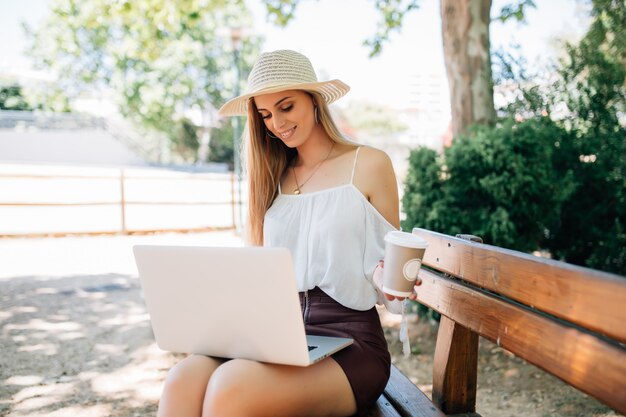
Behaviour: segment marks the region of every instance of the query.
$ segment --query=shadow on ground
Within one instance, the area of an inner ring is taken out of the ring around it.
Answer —
[[[156,347],[137,278],[125,275],[109,274],[107,275],[51,277],[41,276],[16,277],[0,282],[0,416],[117,416],[154,415],[165,372],[177,360],[175,355],[163,352]]]
[[[162,382],[169,368],[183,356],[164,352],[156,347],[137,278],[129,275],[106,274],[55,277],[43,276],[23,276],[0,280],[0,416],[13,417],[102,417],[107,416],[130,417],[155,415]],[[599,403],[486,340],[480,342],[477,411],[487,417],[511,417],[521,415],[532,417],[606,417],[618,415]],[[404,357],[398,338],[399,317],[380,311],[394,363],[428,395],[432,389],[432,365],[437,327],[411,316],[409,328],[413,351],[409,357]]]

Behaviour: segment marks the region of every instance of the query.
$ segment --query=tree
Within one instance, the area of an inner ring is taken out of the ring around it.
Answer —
[[[51,6],[51,14],[38,29],[29,31],[32,37],[31,53],[40,67],[54,72],[68,97],[73,98],[85,92],[95,93],[109,88],[115,92],[120,113],[146,127],[161,132],[169,138],[179,137],[185,110],[197,106],[210,115],[214,115],[216,107],[234,95],[236,83],[232,48],[228,33],[219,36],[219,30],[249,25],[251,21],[243,0],[209,0],[201,2],[194,0],[182,0],[175,2],[164,0],[140,0],[134,1],[100,0],[77,1],[55,0]],[[248,39],[244,44],[239,65],[246,71],[258,48],[258,40]],[[208,118],[210,124],[216,123],[216,115]]]
[[[622,0],[593,0],[591,13],[593,20],[589,30],[577,45],[567,44],[567,57],[561,61],[558,71],[561,78],[554,85],[550,100],[555,106],[565,104],[568,114],[560,122],[577,135],[573,145],[577,152],[577,158],[569,162],[568,167],[575,175],[577,182],[576,190],[566,203],[569,210],[564,212],[549,239],[548,246],[555,255],[575,264],[585,264],[591,267],[626,274],[626,32],[626,3]]]
[[[490,20],[491,0],[440,0],[444,56],[449,86],[452,118],[452,131],[454,137],[466,131],[469,126],[476,124],[492,125],[495,121],[495,114],[493,96],[493,85],[491,67],[489,31]]]
[[[465,131],[473,124],[485,124],[490,125],[495,122],[491,68],[489,31],[491,6],[491,0],[440,0],[444,54],[450,91],[453,133],[454,137]],[[372,48],[371,56],[378,54],[392,31],[400,29],[404,17],[407,13],[418,8],[419,0],[374,0],[374,4],[381,16],[379,31],[369,40],[364,43]],[[300,0],[264,0],[268,13],[278,25],[284,26],[293,18],[297,6]],[[503,21],[513,18],[523,20],[525,7],[534,7],[533,0],[517,0],[517,2],[503,8],[498,18]]]
[[[22,93],[22,87],[17,84],[9,84],[7,85],[0,85],[0,110],[32,110],[32,109],[24,97]]]
[[[610,0],[592,0],[593,22],[588,32],[578,44],[567,44],[567,56],[550,69],[551,83],[540,85],[514,65],[503,65],[504,70],[519,88],[516,101],[499,110],[503,118],[495,126],[470,130],[471,139],[462,135],[440,157],[433,150],[419,149],[412,153],[403,204],[408,219],[402,225],[409,229],[416,225],[447,233],[472,233],[482,236],[487,242],[524,251],[546,249],[554,258],[626,276],[626,116],[626,36],[622,33],[626,23],[626,9],[623,3]]]

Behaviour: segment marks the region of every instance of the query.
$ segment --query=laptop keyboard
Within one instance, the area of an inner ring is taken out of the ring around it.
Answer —
[[[308,347],[308,351],[311,351],[319,347],[317,346],[313,346],[309,345]]]

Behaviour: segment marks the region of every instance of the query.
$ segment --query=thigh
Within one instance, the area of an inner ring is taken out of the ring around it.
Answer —
[[[210,380],[205,398],[203,417],[220,416],[272,417],[319,416],[351,416],[357,411],[356,401],[349,382],[341,367],[330,357],[309,367],[302,367],[268,364],[239,359],[226,362],[215,371]]]

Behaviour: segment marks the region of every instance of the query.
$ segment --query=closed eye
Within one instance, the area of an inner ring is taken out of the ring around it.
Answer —
[[[290,104],[286,106],[279,109],[282,112],[286,113],[292,110],[293,106],[293,104]],[[271,118],[271,113],[264,114],[260,113],[259,112],[260,117],[264,120]]]

